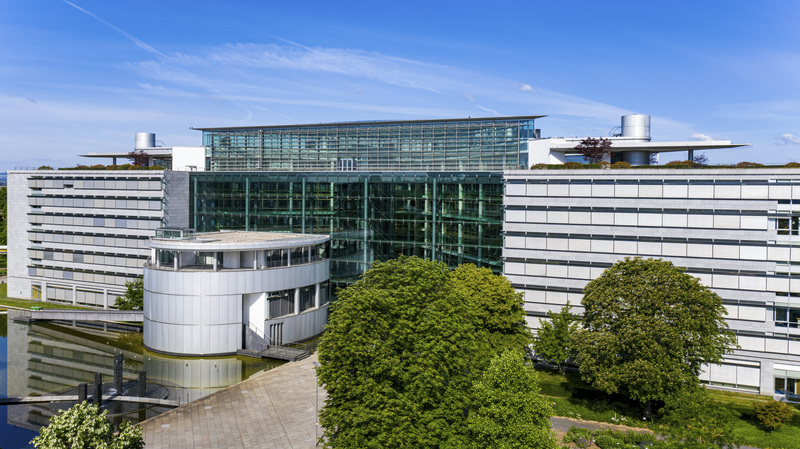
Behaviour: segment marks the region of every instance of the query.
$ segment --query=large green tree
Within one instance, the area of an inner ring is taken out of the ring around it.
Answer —
[[[479,268],[473,264],[463,264],[452,271],[452,278],[458,291],[464,295],[471,310],[467,318],[471,319],[476,329],[477,353],[480,367],[485,368],[494,356],[508,349],[523,351],[532,340],[532,335],[524,319],[525,313],[523,307],[522,293],[516,291],[506,277],[496,275],[486,267]]]
[[[570,311],[572,307],[569,302],[557,313],[550,311],[548,312],[549,320],[542,320],[538,329],[532,345],[536,353],[540,355],[546,360],[553,364],[557,365],[562,374],[564,374],[567,361],[573,354],[572,347],[572,339],[578,329],[578,323],[573,317]]]
[[[553,411],[548,401],[539,394],[538,376],[521,351],[509,350],[493,358],[489,367],[473,387],[473,406],[468,418],[471,446],[477,448],[515,449],[534,448],[546,449],[558,447],[551,431],[550,418]]]
[[[144,445],[140,427],[132,425],[127,421],[123,421],[116,436],[113,427],[106,417],[107,411],[99,412],[98,406],[84,401],[50,418],[50,425],[40,428],[39,435],[30,442],[37,448],[58,449],[84,448],[89,449],[141,449]]]
[[[582,378],[596,388],[607,393],[621,393],[645,405],[644,417],[649,419],[654,401],[662,401],[698,384],[702,365],[708,363],[717,363],[736,345],[736,337],[728,328],[723,318],[725,310],[719,296],[670,262],[659,259],[644,259],[636,257],[619,261],[585,287],[582,302],[585,309],[583,328],[577,332],[574,342]]]
[[[472,384],[493,357],[506,347],[525,347],[517,333],[524,320],[521,307],[496,305],[494,300],[515,302],[499,292],[505,292],[518,299],[516,293],[502,282],[495,282],[486,271],[468,266],[454,275],[443,263],[402,256],[398,259],[375,263],[358,282],[340,292],[337,301],[331,305],[329,322],[318,349],[320,383],[326,387],[328,395],[324,409],[320,412],[320,423],[326,430],[325,445],[336,448],[389,447],[463,447],[469,443],[466,419],[470,405]],[[512,317],[495,320],[477,310],[482,302],[485,310],[506,310]],[[496,341],[499,349],[489,351],[490,341]],[[507,343],[498,335],[508,335],[511,343]]]

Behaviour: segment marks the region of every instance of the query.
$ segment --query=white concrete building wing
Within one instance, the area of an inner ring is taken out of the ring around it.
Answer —
[[[800,368],[800,179],[799,171],[783,169],[727,170],[645,170],[546,170],[505,172],[504,273],[518,290],[524,292],[525,307],[533,328],[548,310],[558,311],[567,301],[579,307],[584,286],[616,261],[628,256],[663,258],[683,267],[722,297],[730,326],[737,334],[740,348],[727,358],[723,365],[707,367],[702,378],[712,386],[765,393],[787,394],[797,400]]]
[[[143,242],[155,235],[155,230],[165,225],[188,226],[188,173],[153,170],[117,171],[89,170],[38,170],[8,172],[8,244],[9,250],[8,295],[12,297],[53,301],[108,308],[125,292],[125,283],[141,277],[142,267],[149,253]]]
[[[260,351],[269,346],[278,346],[307,340],[321,334],[327,321],[330,270],[329,265],[330,237],[321,235],[233,231],[194,235],[194,231],[161,229],[154,238],[146,242],[152,253],[144,268],[144,345],[154,351],[177,355],[218,355],[235,353],[240,349]]]

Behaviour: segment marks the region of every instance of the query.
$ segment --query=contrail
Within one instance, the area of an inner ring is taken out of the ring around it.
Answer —
[[[142,49],[148,52],[166,59],[166,56],[151,46],[112,24],[89,11],[82,8],[66,0],[62,0],[67,4],[86,14],[107,26],[126,38]]]

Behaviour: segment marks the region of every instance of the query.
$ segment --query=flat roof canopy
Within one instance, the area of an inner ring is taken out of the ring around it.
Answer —
[[[464,118],[436,119],[410,120],[379,120],[365,121],[337,122],[310,124],[277,125],[259,126],[218,127],[190,128],[195,130],[206,131],[243,130],[250,129],[272,129],[293,128],[316,127],[329,127],[363,125],[380,125],[403,124],[416,124],[431,123],[454,122],[500,121],[533,120],[540,118],[546,117],[546,115],[534,115],[530,116],[511,116]]]
[[[219,232],[197,234],[195,239],[151,238],[145,242],[146,247],[165,250],[190,251],[203,251],[207,252],[220,251],[247,251],[267,249],[288,248],[319,244],[329,241],[330,237],[326,235],[247,231],[223,231]]]
[[[662,142],[636,142],[614,141],[608,151],[615,152],[644,151],[660,153],[661,152],[670,152],[694,150],[707,150],[733,148],[747,146],[751,145],[749,143],[743,144],[733,144],[728,140],[726,141],[684,141]],[[555,151],[573,154],[581,153],[575,148],[576,144],[568,142],[560,142],[550,147],[550,151]]]

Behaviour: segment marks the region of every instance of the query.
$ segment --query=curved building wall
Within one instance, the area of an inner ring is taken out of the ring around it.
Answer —
[[[174,271],[168,268],[155,268],[149,265],[144,267],[144,343],[146,347],[158,352],[185,355],[211,355],[232,354],[243,347],[243,295],[293,289],[321,283],[329,279],[329,262],[326,260],[310,264],[268,269],[227,269],[219,271],[185,269]]]

